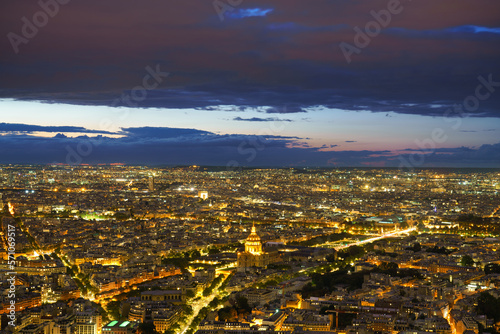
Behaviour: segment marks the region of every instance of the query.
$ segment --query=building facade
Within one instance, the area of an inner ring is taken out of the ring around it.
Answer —
[[[237,253],[237,259],[238,271],[245,271],[251,268],[266,268],[269,263],[270,265],[270,254],[263,251],[262,243],[260,238],[256,231],[255,224],[252,229],[250,234],[246,240],[245,245],[245,251]]]

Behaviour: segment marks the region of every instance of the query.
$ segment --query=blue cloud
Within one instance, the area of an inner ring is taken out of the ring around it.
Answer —
[[[324,145],[320,148],[311,147],[301,142],[299,138],[293,137],[243,135],[223,135],[196,129],[138,127],[122,129],[124,137],[112,138],[101,136],[92,138],[85,136],[71,138],[60,135],[51,138],[32,136],[24,134],[16,135],[9,134],[0,136],[0,163],[67,163],[71,164],[124,162],[130,164],[190,165],[188,164],[227,166],[229,162],[236,162],[238,166],[367,166],[374,164],[397,167],[401,161],[388,150],[372,151],[320,151],[329,147]],[[439,148],[425,155],[425,167],[440,166],[464,167],[468,166],[497,167],[500,156],[500,143],[491,145],[483,145],[477,148],[462,147],[450,148]],[[422,153],[417,150],[407,149],[400,157],[409,158],[413,152]],[[330,144],[331,148],[338,146]]]
[[[278,113],[282,114],[291,113],[295,113],[308,112],[301,107],[302,106],[296,105],[286,105],[283,107],[273,107],[266,109],[266,113]]]
[[[386,32],[402,36],[417,38],[447,38],[451,34],[459,34],[465,38],[473,38],[473,34],[474,35],[478,34],[486,36],[494,34],[500,34],[500,27],[490,27],[471,25],[463,25],[441,29],[423,30],[419,30],[411,29],[400,27],[395,27],[386,29]]]
[[[349,25],[345,24],[325,25],[326,26],[316,25],[306,25],[300,24],[293,22],[285,22],[281,23],[271,23],[266,26],[268,30],[275,31],[285,31],[293,33],[307,32],[311,33],[318,32],[336,32],[344,30],[349,29]]]
[[[56,132],[79,133],[92,133],[109,134],[113,133],[108,131],[94,130],[90,130],[82,127],[72,126],[44,126],[24,124],[6,123],[0,123],[0,133],[21,133],[44,132]]]
[[[246,9],[239,9],[234,12],[229,13],[228,16],[232,18],[237,18],[256,17],[262,17],[266,16],[274,10],[272,9],[252,8],[248,8]]]
[[[447,166],[462,167],[474,167],[476,166],[494,168],[498,168],[498,161],[500,161],[500,143],[494,144],[485,144],[475,148],[465,147],[443,148],[437,148],[428,153],[422,152],[422,150],[412,149],[405,149],[404,152],[415,152],[424,163],[423,167],[443,167]],[[392,157],[387,159],[395,161],[403,159],[408,161],[413,157],[409,154],[405,153],[396,158]]]
[[[232,120],[239,121],[258,122],[275,122],[273,121],[282,122],[292,122],[292,120],[290,119],[280,119],[271,117],[267,118],[262,118],[256,117],[248,118],[236,117]]]
[[[500,34],[500,27],[493,27],[493,28],[481,26],[471,25],[462,25],[464,26],[459,26],[447,29],[447,31],[454,32],[458,32],[463,33],[461,32],[472,33],[489,33]]]
[[[131,128],[122,128],[122,129],[128,137],[145,138],[174,138],[196,136],[201,136],[213,134],[206,131],[194,129],[177,128],[155,127],[138,127],[134,128],[130,127]]]
[[[268,25],[268,29],[273,30],[297,30],[301,27],[295,23],[291,22],[286,22],[284,23],[272,23]]]

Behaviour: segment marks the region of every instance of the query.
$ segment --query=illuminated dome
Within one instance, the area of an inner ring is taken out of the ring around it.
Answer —
[[[254,254],[261,254],[262,252],[262,245],[260,237],[257,235],[255,225],[254,226],[253,224],[252,229],[250,234],[246,240],[245,245],[245,251]]]

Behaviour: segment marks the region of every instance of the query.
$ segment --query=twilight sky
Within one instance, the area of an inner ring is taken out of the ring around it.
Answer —
[[[4,0],[0,5],[0,142],[0,163],[68,163],[197,164],[229,166],[289,166],[500,167],[500,0],[369,0],[191,0],[187,1],[119,0]]]

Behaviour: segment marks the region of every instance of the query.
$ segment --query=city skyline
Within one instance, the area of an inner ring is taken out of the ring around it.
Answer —
[[[3,290],[0,300],[0,331],[15,334],[114,334],[242,334],[262,333],[300,334],[307,333],[375,334],[379,333],[494,334],[500,330],[500,270],[498,251],[500,244],[499,204],[500,176],[498,169],[425,169],[406,171],[396,168],[304,168],[243,169],[239,172],[196,166],[181,167],[30,165],[0,165],[0,268]]]

